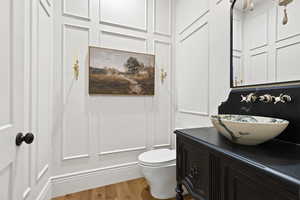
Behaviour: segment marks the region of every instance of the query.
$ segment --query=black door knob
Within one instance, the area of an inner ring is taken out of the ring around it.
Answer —
[[[16,137],[16,145],[19,146],[24,142],[27,144],[31,144],[34,140],[34,135],[31,133],[27,133],[24,137],[23,133],[18,133]]]

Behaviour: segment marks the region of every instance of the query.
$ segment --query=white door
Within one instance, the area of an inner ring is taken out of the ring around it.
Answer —
[[[0,200],[16,200],[21,199],[22,194],[18,188],[19,183],[22,179],[22,176],[16,176],[16,165],[22,164],[16,162],[16,149],[17,151],[16,138],[17,134],[23,132],[24,123],[24,119],[23,115],[24,111],[24,35],[24,1],[16,0],[1,0],[0,13],[0,84]],[[30,144],[30,140],[26,141]],[[25,142],[21,145],[26,145]]]

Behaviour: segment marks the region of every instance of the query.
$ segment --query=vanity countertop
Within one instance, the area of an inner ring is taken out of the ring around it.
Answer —
[[[278,140],[272,140],[266,143],[256,146],[244,146],[233,143],[224,137],[219,134],[215,128],[196,128],[192,129],[175,130],[175,134],[181,134],[205,145],[217,151],[225,154],[247,163],[263,170],[266,172],[292,182],[296,184],[300,185],[300,145],[296,145],[291,143],[282,142]]]

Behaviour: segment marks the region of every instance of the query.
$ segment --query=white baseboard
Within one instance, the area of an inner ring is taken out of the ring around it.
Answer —
[[[42,189],[38,196],[37,196],[36,200],[51,200],[52,196],[52,190],[51,192],[52,187],[51,178],[50,178]]]
[[[107,185],[125,181],[142,177],[139,167],[136,161],[132,163],[129,163],[118,165],[108,167],[89,170],[83,171],[57,176],[51,178],[52,192],[52,198],[76,192],[82,191]]]

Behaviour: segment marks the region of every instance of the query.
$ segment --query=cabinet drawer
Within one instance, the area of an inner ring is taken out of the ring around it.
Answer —
[[[177,168],[178,166],[177,172],[178,172],[177,176],[177,180],[182,183],[187,187],[189,191],[194,197],[198,197],[198,199],[208,199],[209,187],[209,153],[206,148],[202,146],[202,145],[191,140],[189,140],[183,137],[177,137],[178,146],[177,151]]]

